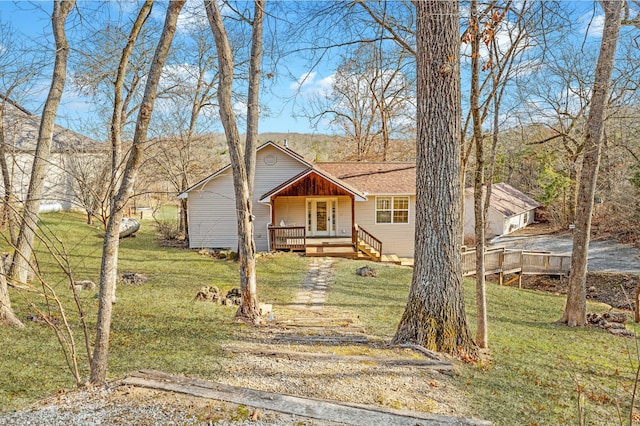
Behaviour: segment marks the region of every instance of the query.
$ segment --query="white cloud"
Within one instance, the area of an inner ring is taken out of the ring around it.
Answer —
[[[318,73],[311,71],[310,72],[306,72],[301,75],[297,80],[297,81],[290,84],[290,89],[295,90],[301,90],[303,86],[307,86],[313,83],[313,81]]]
[[[304,97],[313,97],[317,96],[324,97],[331,93],[335,79],[334,73],[326,77],[320,78],[317,72],[313,71],[302,73],[302,75],[297,79],[297,81],[290,84],[289,88]]]
[[[586,34],[589,37],[601,38],[604,26],[604,15],[600,14],[594,16],[593,13],[588,13],[581,16],[580,21],[582,25],[582,32]]]

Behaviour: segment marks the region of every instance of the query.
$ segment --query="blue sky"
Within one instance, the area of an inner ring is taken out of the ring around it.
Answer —
[[[289,60],[287,64],[288,73],[293,74],[290,78],[284,76],[269,82],[269,87],[261,91],[261,101],[266,105],[269,112],[262,115],[260,123],[260,132],[326,133],[328,129],[315,129],[311,127],[308,119],[299,115],[300,105],[314,88],[321,88],[334,71],[329,68],[324,76],[317,70],[309,74],[304,83],[296,83],[293,75],[306,75],[305,68],[299,68],[295,61]],[[0,0],[0,19],[4,22],[9,22],[15,31],[24,35],[38,44],[44,45],[51,51],[53,43],[51,35],[50,12],[52,8],[52,2],[13,2]],[[59,110],[58,123],[78,131],[82,127],[80,123],[91,109],[90,100],[76,94],[71,87],[67,84]],[[47,94],[49,82],[44,80],[28,100],[23,101],[23,105],[34,113],[38,113]],[[155,10],[154,12],[159,19],[163,18],[163,11]],[[217,126],[217,131],[222,131],[221,126]]]
[[[329,128],[321,125],[318,129],[311,127],[309,120],[300,113],[305,105],[315,94],[330,90],[336,63],[329,62],[324,63],[310,71],[302,60],[298,60],[294,57],[288,57],[286,61],[286,72],[269,82],[269,88],[261,91],[261,102],[267,106],[269,113],[261,115],[260,132],[323,133],[331,132]],[[52,5],[50,1],[30,2],[20,2],[0,1],[0,17],[3,22],[10,22],[14,29],[40,45],[46,45],[50,50],[52,45],[50,34],[50,12]],[[67,85],[59,113],[59,124],[81,131],[81,122],[92,108],[90,101],[76,93]],[[48,81],[43,81],[31,98],[25,102],[25,107],[37,113],[48,92]],[[579,2],[567,2],[567,5],[583,10],[584,14],[577,19],[584,20],[585,30],[594,2],[586,1]],[[601,19],[597,18],[590,23],[589,32],[596,39],[601,30]],[[161,19],[162,11],[156,9],[154,13]],[[80,8],[87,5],[92,2],[80,2]],[[263,74],[269,72],[269,68],[265,66]],[[223,131],[219,126],[213,130]],[[83,16],[82,19],[90,19],[90,16]],[[198,0],[190,4],[201,4]],[[135,3],[131,3],[133,12]]]

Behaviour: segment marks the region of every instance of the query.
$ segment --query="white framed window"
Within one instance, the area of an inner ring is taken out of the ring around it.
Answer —
[[[380,197],[376,197],[376,224],[393,223],[409,223],[409,196],[382,196]]]

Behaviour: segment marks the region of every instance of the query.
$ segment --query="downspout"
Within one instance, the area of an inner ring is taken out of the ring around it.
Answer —
[[[272,252],[272,248],[270,238],[270,231],[269,227],[272,226],[273,226],[273,205],[271,201],[270,201],[269,205],[270,211],[270,216],[271,220],[267,225],[267,242],[269,250],[269,252]]]

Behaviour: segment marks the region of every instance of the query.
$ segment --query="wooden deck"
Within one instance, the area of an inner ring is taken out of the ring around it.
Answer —
[[[307,256],[323,256],[353,258],[363,258],[375,261],[382,261],[382,242],[362,228],[355,225],[349,237],[307,237],[305,226],[272,226],[268,227],[270,246],[271,251],[283,250],[296,251],[304,251]]]
[[[565,276],[569,274],[571,257],[566,255],[559,255],[548,252],[538,252],[519,250],[508,250],[504,248],[496,248],[485,251],[485,275],[498,274],[501,285],[505,274],[516,274],[516,277],[508,282],[507,284],[517,280],[520,286],[522,275],[544,275]],[[462,252],[462,264],[463,276],[472,276],[476,274],[476,250]]]

